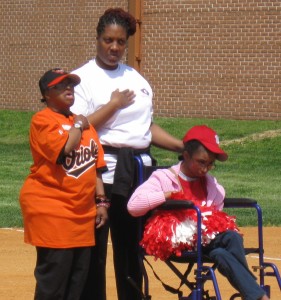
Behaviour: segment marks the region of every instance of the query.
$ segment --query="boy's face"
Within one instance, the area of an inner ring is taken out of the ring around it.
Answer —
[[[204,147],[200,145],[196,152],[195,151],[191,157],[190,156],[187,151],[184,151],[183,155],[184,159],[184,161],[182,165],[184,174],[192,178],[196,178],[205,176],[208,172],[210,170],[215,167],[216,154],[213,153],[209,151]]]
[[[52,109],[54,111],[61,113],[65,113],[70,111],[70,107],[73,105],[74,101],[74,86],[76,85],[71,79],[67,78],[65,79],[59,83],[49,88],[48,89],[45,94],[46,102],[48,107]]]

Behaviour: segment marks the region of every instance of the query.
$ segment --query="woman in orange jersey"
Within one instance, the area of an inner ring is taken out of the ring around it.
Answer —
[[[20,201],[24,222],[24,238],[25,242],[35,246],[37,253],[37,260],[35,268],[36,287],[35,292],[35,299],[79,299],[87,276],[90,259],[90,247],[95,244],[94,227],[102,227],[107,219],[107,209],[110,204],[104,195],[104,189],[100,174],[107,169],[104,159],[104,153],[95,130],[88,122],[85,116],[72,114],[70,109],[74,101],[74,86],[80,83],[80,77],[76,75],[67,73],[60,69],[54,69],[46,72],[39,81],[39,85],[43,98],[41,102],[45,102],[47,107],[33,116],[30,128],[30,144],[33,160],[29,175],[24,183],[20,193]]]

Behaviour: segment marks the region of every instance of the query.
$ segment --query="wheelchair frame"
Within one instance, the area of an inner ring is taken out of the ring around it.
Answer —
[[[149,293],[149,280],[144,261],[148,263],[152,269],[157,279],[162,282],[165,289],[173,293],[178,293],[178,300],[192,300],[213,299],[222,300],[218,284],[215,273],[216,265],[205,257],[202,252],[201,239],[201,210],[190,201],[179,201],[171,200],[161,206],[164,209],[175,209],[182,208],[195,210],[197,214],[197,251],[188,252],[179,258],[171,257],[164,262],[174,273],[181,281],[179,289],[174,289],[163,283],[145,257],[147,255],[140,245],[139,261],[143,277],[143,291],[140,291],[143,300],[150,300],[151,296]],[[262,210],[256,200],[248,198],[225,198],[224,204],[224,208],[254,208],[257,213],[258,248],[245,248],[246,255],[252,253],[258,254],[259,258],[259,265],[253,267],[253,271],[259,271],[259,284],[265,291],[270,298],[270,286],[265,284],[265,277],[276,277],[277,282],[281,291],[281,279],[278,269],[275,264],[264,261],[263,236],[263,229]],[[154,170],[161,168],[168,168],[164,166],[145,167],[140,156],[134,156],[137,166],[137,176],[139,185],[145,181]],[[215,291],[215,297],[209,296],[208,291],[204,291],[204,285],[207,280],[211,280]],[[191,264],[184,274],[175,266],[174,262]],[[184,297],[180,289],[182,285],[186,285],[190,290],[190,294]],[[190,282],[187,278],[196,263],[196,267],[194,271],[195,277],[195,282]],[[231,296],[230,300],[241,297],[239,293],[236,293]],[[140,218],[140,230],[143,229],[142,218]],[[205,265],[205,263],[213,263],[213,266]],[[127,279],[137,288],[130,278]],[[266,271],[269,267],[272,271]],[[141,230],[138,234],[142,235]],[[149,169],[148,174],[145,173]]]

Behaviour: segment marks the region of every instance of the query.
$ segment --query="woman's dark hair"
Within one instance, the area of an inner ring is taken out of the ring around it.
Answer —
[[[136,31],[136,19],[129,13],[125,11],[121,8],[110,8],[105,11],[103,15],[99,18],[99,21],[96,29],[97,35],[98,36],[100,36],[104,31],[106,26],[109,25],[114,24],[122,26],[126,31],[127,33],[127,39],[130,36],[134,35]]]
[[[191,158],[196,151],[197,151],[200,146],[204,147],[207,150],[205,151],[211,152],[211,151],[207,149],[204,145],[197,140],[191,140],[185,143],[184,144],[184,151],[188,151],[187,152]],[[180,157],[179,155],[179,160],[182,160],[183,158],[182,154]],[[217,160],[218,155],[216,154],[215,156]]]
[[[187,153],[188,153],[191,158],[196,151],[197,151],[201,144],[201,146],[203,146],[199,141],[195,140],[191,140],[189,141],[184,143],[184,150],[182,151],[187,151]],[[178,156],[178,158],[180,161],[183,160],[183,156],[182,154]]]
[[[188,151],[187,152],[191,158],[196,151],[197,151],[200,146],[204,146],[197,140],[191,140],[185,143],[184,144],[184,151]]]

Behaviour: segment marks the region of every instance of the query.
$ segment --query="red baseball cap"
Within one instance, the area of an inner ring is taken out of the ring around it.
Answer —
[[[217,159],[221,161],[224,161],[228,159],[228,155],[219,147],[219,138],[217,134],[214,130],[210,128],[205,125],[199,125],[191,128],[185,135],[183,139],[184,144],[185,143],[192,140],[196,140],[200,142],[206,148],[210,151],[216,154],[217,154]]]

